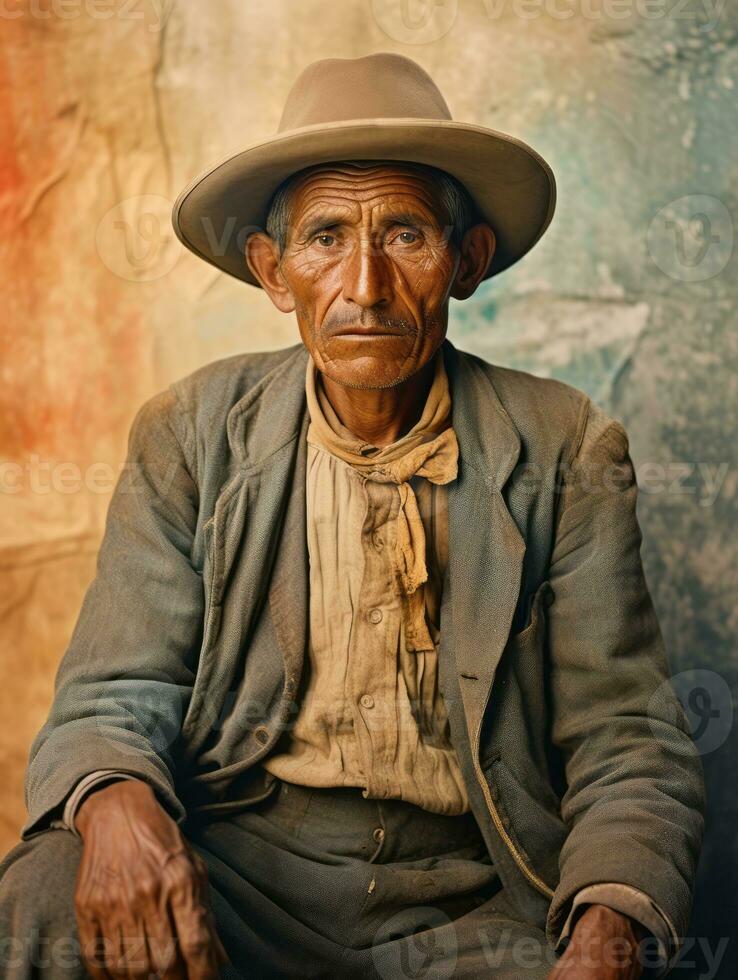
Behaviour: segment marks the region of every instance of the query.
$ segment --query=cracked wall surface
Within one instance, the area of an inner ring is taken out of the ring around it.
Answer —
[[[565,380],[583,389],[626,425],[642,487],[639,507],[646,567],[679,689],[698,723],[706,694],[717,714],[702,749],[711,802],[694,926],[702,935],[725,936],[736,914],[735,847],[735,735],[728,714],[736,684],[736,429],[738,257],[733,244],[738,203],[738,5],[731,0],[637,3],[465,0],[430,3],[393,0],[214,2],[146,0],[108,5],[19,1],[0,14],[0,249],[4,274],[0,406],[2,475],[0,627],[3,633],[0,772],[4,789],[0,831],[2,851],[13,843],[23,819],[22,778],[30,742],[46,716],[55,673],[92,574],[113,480],[119,471],[132,414],[148,395],[208,361],[237,352],[285,346],[299,339],[293,322],[270,308],[261,292],[227,277],[179,248],[168,221],[172,201],[191,177],[233,151],[274,131],[287,90],[300,68],[318,58],[393,50],[417,59],[438,81],[456,117],[510,132],[530,142],[550,161],[557,176],[559,201],[552,227],[528,258],[452,309],[450,335],[457,345],[500,363]]]

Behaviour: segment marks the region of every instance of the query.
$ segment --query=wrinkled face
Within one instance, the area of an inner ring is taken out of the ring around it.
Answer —
[[[278,267],[294,305],[300,333],[319,370],[338,383],[355,388],[381,388],[399,384],[428,363],[446,335],[449,296],[459,262],[458,251],[449,240],[448,216],[443,212],[433,178],[408,166],[379,164],[368,169],[336,164],[307,173],[293,189],[287,242]]]

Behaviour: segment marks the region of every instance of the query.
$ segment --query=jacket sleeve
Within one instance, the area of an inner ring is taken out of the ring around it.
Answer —
[[[581,890],[596,883],[620,883],[642,891],[656,902],[682,937],[688,927],[695,870],[703,832],[704,793],[701,764],[683,712],[672,687],[661,633],[644,575],[640,556],[641,534],[636,515],[637,485],[624,427],[590,403],[575,456],[564,479],[550,577],[554,598],[547,614],[551,672],[552,740],[564,757],[567,787],[560,808],[569,833],[560,854],[560,881],[551,904],[547,928],[550,940],[555,942],[570,911],[573,898]]]
[[[185,447],[192,453],[194,439],[171,388],[146,402],[136,416],[130,432],[127,459],[111,499],[95,579],[88,590],[69,645],[56,673],[53,702],[47,721],[32,743],[25,784],[28,818],[20,833],[24,840],[48,828],[52,817],[59,817],[65,801],[79,780],[98,769],[119,770],[146,780],[175,819],[182,821],[186,812],[176,794],[174,748],[192,690],[201,640],[204,603],[202,580],[190,559],[198,508],[197,489],[186,460]]]

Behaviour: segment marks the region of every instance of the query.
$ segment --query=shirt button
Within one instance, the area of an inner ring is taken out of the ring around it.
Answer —
[[[385,832],[383,828],[379,827],[374,830],[372,835],[375,842],[379,844],[383,842],[385,836]]]
[[[373,697],[368,694],[364,694],[360,699],[360,704],[365,708],[370,709],[374,706],[375,702]]]
[[[369,611],[369,619],[371,623],[376,624],[382,622],[383,614],[380,608],[375,608]]]

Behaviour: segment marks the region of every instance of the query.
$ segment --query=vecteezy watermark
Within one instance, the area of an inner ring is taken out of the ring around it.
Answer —
[[[635,483],[643,495],[692,496],[699,507],[705,508],[713,506],[724,488],[730,472],[730,465],[726,462],[717,463],[678,461],[661,462],[641,461],[635,469],[630,462],[610,462],[605,465],[581,463],[575,466],[563,462],[553,468],[541,467],[529,461],[517,464],[511,477],[518,491],[533,495],[543,493],[565,494],[574,492],[587,495],[605,495],[622,493]]]
[[[132,936],[121,935],[116,941],[99,937],[83,947],[77,937],[68,936],[52,939],[42,936],[35,926],[27,936],[3,937],[0,941],[0,967],[17,970],[23,967],[33,967],[40,971],[51,969],[52,973],[74,970],[85,960],[102,966],[115,966],[122,955],[126,957],[128,967],[132,969],[147,967],[150,963],[149,954],[163,966],[174,963],[178,939],[174,937],[144,936],[137,932]]]
[[[167,3],[162,0],[0,0],[0,19],[13,20],[24,18],[46,21],[55,18],[61,20],[74,20],[84,16],[94,20],[104,20],[141,21],[146,22],[147,30],[152,33],[162,31],[174,5],[171,0]]]
[[[674,724],[677,718],[664,719],[664,705],[674,705],[671,692],[675,690],[690,725],[692,740],[700,755],[706,755],[722,746],[731,733],[733,721],[733,702],[731,689],[725,679],[717,672],[705,669],[695,669],[681,672],[664,681],[654,692],[649,701],[648,710],[649,723],[657,736],[665,719]],[[693,752],[691,745],[685,743],[685,752]]]
[[[495,925],[477,929],[479,944],[492,977],[502,970],[505,975],[512,975],[511,971],[513,967],[523,977],[527,971],[546,965],[550,968],[555,964],[557,957],[553,948],[548,944],[543,935],[521,935],[519,929],[514,931],[506,926],[500,933]]]
[[[458,957],[458,942],[455,929],[451,920],[441,909],[432,907],[420,907],[412,910],[411,919],[405,911],[395,914],[384,922],[375,935],[372,945],[372,957],[376,971],[386,980],[431,980],[446,980],[454,975]],[[376,893],[376,879],[372,878],[368,891],[370,895]]]
[[[117,204],[104,215],[97,228],[96,235],[97,252],[105,266],[118,277],[131,281],[144,282],[162,278],[174,268],[182,252],[173,230],[170,217],[172,204],[165,196],[147,194],[130,197]]]
[[[557,955],[542,935],[521,934],[522,927],[515,929],[507,927],[501,930],[493,925],[477,929],[478,944],[483,953],[491,976],[503,971],[506,976],[524,976],[530,971],[553,966],[557,960]],[[621,967],[634,959],[645,969],[652,970],[663,965],[663,959],[655,936],[643,939],[635,951],[620,936],[602,940],[593,937],[592,941],[580,947],[580,962],[597,976],[607,968],[608,973],[614,968]],[[682,969],[693,970],[704,965],[704,972],[689,974],[704,980],[715,980],[729,943],[728,937],[719,937],[714,949],[708,937],[683,937],[680,941],[681,956],[671,968],[675,971]]]
[[[85,492],[97,495],[110,495],[119,479],[118,492],[123,494],[150,493],[152,486],[158,495],[164,497],[168,494],[176,477],[178,468],[177,462],[169,462],[159,473],[147,472],[139,464],[127,462],[116,470],[112,465],[102,462],[94,462],[85,467],[70,461],[48,460],[33,452],[24,463],[13,461],[0,461],[0,496],[25,494],[42,495],[56,494],[65,496]]]
[[[717,463],[674,461],[667,463],[644,461],[637,466],[637,481],[640,492],[650,495],[666,494],[670,495],[695,496],[698,506],[705,508],[713,506],[725,484],[730,468],[727,462]]]
[[[730,213],[724,203],[714,196],[699,194],[685,196],[670,202],[661,208],[651,221],[647,234],[647,246],[654,263],[672,279],[685,282],[699,282],[715,277],[725,269],[732,255],[734,242],[734,224]]]
[[[505,16],[526,22],[546,17],[555,21],[568,21],[574,19],[596,22],[621,22],[632,19],[647,21],[669,20],[686,22],[697,27],[702,32],[711,31],[717,26],[728,0],[478,0],[488,20],[498,20]],[[372,12],[377,25],[390,38],[401,43],[418,45],[432,43],[442,38],[452,29],[458,14],[458,0],[372,0]]]
[[[110,494],[115,484],[116,474],[112,466],[104,463],[93,463],[84,468],[75,463],[69,462],[45,460],[38,454],[31,454],[24,463],[14,462],[0,462],[0,495],[16,495],[26,493],[45,495],[52,493],[63,495],[71,495],[85,491],[97,495]]]
[[[552,20],[565,21],[573,18],[597,22],[621,22],[631,19],[640,19],[645,21],[668,20],[689,22],[699,26],[702,31],[712,30],[717,24],[728,0],[481,0],[488,19],[497,19],[508,13],[520,20],[529,21],[546,16]]]
[[[120,755],[140,756],[143,748],[164,756],[180,737],[187,706],[188,692],[177,679],[162,671],[151,668],[145,682],[123,675],[112,684],[101,684],[95,711],[89,713],[88,718],[96,723],[98,737],[109,741]]]
[[[377,25],[393,40],[408,44],[427,44],[438,40],[449,32],[456,19],[458,11],[458,0],[372,0],[372,11]]]

